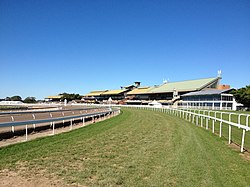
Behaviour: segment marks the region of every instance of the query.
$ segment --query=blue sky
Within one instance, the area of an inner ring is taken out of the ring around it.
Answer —
[[[152,85],[161,84],[164,78],[172,82],[192,79],[213,77],[217,75],[217,70],[222,70],[222,84],[229,84],[235,88],[239,88],[250,84],[250,0],[156,0],[152,1],[142,0],[69,0],[65,1],[45,0],[0,0],[0,99],[8,96],[19,95],[23,97],[32,96],[41,99],[49,95],[54,95],[64,92],[85,94],[92,90],[111,89],[118,89],[135,81],[141,81],[143,85]]]

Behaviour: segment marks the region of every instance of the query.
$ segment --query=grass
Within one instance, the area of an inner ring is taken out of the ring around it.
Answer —
[[[23,106],[19,106],[5,105],[0,105],[0,111],[3,110],[17,110],[24,109],[28,109],[28,107]]]
[[[86,186],[248,186],[250,182],[250,166],[249,162],[241,157],[239,152],[228,147],[225,140],[218,137],[207,131],[181,119],[164,113],[144,110],[128,109],[124,109],[121,115],[105,121],[101,122],[76,130],[70,132],[15,145],[0,149],[0,169],[7,169],[17,171],[23,170],[24,175],[34,175],[39,171],[45,171],[46,176],[50,177],[55,175],[69,184],[74,183]]]
[[[242,137],[242,129],[232,126],[232,131],[231,138],[233,142],[239,145],[241,145]],[[239,122],[238,117],[239,114],[250,114],[249,112],[236,111],[232,111],[232,113],[236,113],[232,115],[231,116],[231,121],[235,123],[237,123]],[[222,123],[222,136],[227,139],[228,139],[228,137],[229,129],[228,124]],[[248,132],[246,132],[245,139],[244,148],[245,148],[250,151],[250,133]],[[221,118],[221,111],[217,111],[216,115],[215,116],[215,111],[211,111],[213,112],[210,112],[210,116]],[[246,115],[242,115],[240,118],[240,124],[242,125],[246,125]],[[215,122],[215,133],[218,134],[219,134],[220,124],[219,122]],[[229,121],[229,115],[227,114],[223,114],[222,117],[225,120]],[[212,131],[212,120],[209,120],[208,127],[209,125],[209,130]],[[203,122],[203,127],[205,127],[205,119]],[[248,126],[250,126],[250,119],[249,117]],[[208,115],[208,111],[204,114]],[[201,123],[199,118],[199,124]],[[226,112],[230,112],[231,111],[224,111]],[[198,111],[196,111],[194,112],[198,113]]]

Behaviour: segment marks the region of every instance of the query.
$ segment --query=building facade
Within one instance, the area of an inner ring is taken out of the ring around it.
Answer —
[[[217,109],[220,110],[236,110],[236,103],[232,94],[230,94],[231,89],[229,85],[220,85],[221,76],[220,74],[216,77],[199,79],[182,81],[176,82],[165,82],[160,85],[140,87],[140,82],[135,82],[135,85],[131,85],[124,87],[120,87],[123,89],[117,90],[94,91],[84,96],[86,97],[94,97],[99,101],[104,103],[111,99],[115,103],[122,104],[143,105],[147,105],[151,102],[156,101],[160,103],[164,106],[165,105],[174,107],[191,108]]]

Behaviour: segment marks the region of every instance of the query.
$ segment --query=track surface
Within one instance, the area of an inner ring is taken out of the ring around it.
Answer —
[[[3,123],[15,121],[15,122],[28,121],[45,119],[54,118],[58,118],[62,117],[71,116],[73,117],[78,115],[87,114],[106,111],[109,109],[107,108],[82,108],[69,107],[65,108],[62,108],[60,111],[56,110],[51,110],[46,112],[44,111],[39,111],[35,110],[17,114],[1,114],[0,112],[0,127],[2,123]],[[12,127],[1,127],[0,128],[0,134],[12,131]],[[18,126],[14,127],[15,132],[16,131],[24,130],[25,126],[24,126]],[[41,127],[49,124],[36,124],[35,127]],[[32,127],[34,128],[34,126],[29,124],[29,128]]]

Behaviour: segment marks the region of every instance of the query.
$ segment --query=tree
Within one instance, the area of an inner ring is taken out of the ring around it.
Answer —
[[[78,94],[73,94],[75,93],[72,94],[66,93],[62,93],[58,95],[62,95],[61,101],[62,100],[66,100],[65,99],[68,101],[76,100],[80,100],[82,97]]]
[[[11,101],[11,98],[10,97],[6,97],[5,100],[6,101]]]
[[[22,102],[27,103],[35,103],[36,102],[36,98],[34,97],[26,97],[28,98],[24,98],[26,99]]]
[[[22,101],[22,98],[19,96],[13,96],[9,98],[11,99],[9,100],[14,101]]]
[[[241,88],[237,90],[234,90],[231,92],[234,96],[237,102],[241,103],[246,107],[250,107],[250,85],[246,85],[248,86]]]

